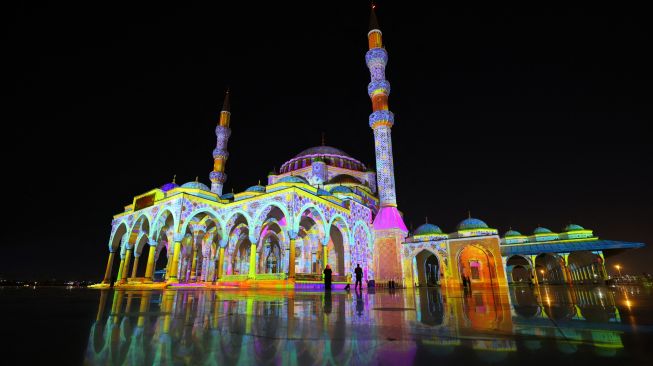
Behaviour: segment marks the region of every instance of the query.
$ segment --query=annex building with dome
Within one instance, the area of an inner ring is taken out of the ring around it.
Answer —
[[[532,281],[539,283],[586,283],[606,280],[605,251],[643,247],[642,243],[601,240],[592,231],[577,225],[568,225],[559,233],[538,226],[530,236],[510,229],[504,236],[481,220],[469,217],[461,221],[452,233],[428,222],[410,233],[397,204],[391,132],[395,117],[388,107],[390,85],[384,74],[389,55],[383,46],[381,31],[373,11],[368,39],[369,48],[365,56],[371,79],[367,91],[372,103],[372,111],[368,122],[374,136],[376,165],[369,167],[338,148],[323,145],[306,149],[281,165],[279,172],[268,175],[267,182],[256,184],[238,193],[224,193],[231,115],[228,92],[215,130],[217,147],[213,150],[214,166],[209,175],[210,186],[196,180],[180,185],[173,181],[134,197],[124,210],[113,217],[108,245],[108,259],[101,287],[113,285],[128,288],[196,287],[217,288],[318,288],[322,286],[322,272],[327,264],[333,271],[335,289],[351,283],[355,267],[362,266],[364,282],[384,286],[392,281],[403,287],[440,285],[449,288],[461,287],[463,277],[470,279],[472,286],[507,286],[509,282]]]

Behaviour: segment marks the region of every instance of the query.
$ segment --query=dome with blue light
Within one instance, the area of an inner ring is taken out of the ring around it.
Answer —
[[[208,191],[210,191],[209,187],[202,183],[193,181],[194,182],[190,182],[184,183],[181,187],[181,188],[192,189],[198,189]]]
[[[350,194],[354,192],[349,188],[345,186],[335,186],[329,191],[333,194],[337,193],[346,194]]]
[[[579,225],[573,224],[568,224],[564,229],[565,233],[566,232],[576,231],[585,230],[585,228]]]
[[[523,235],[519,232],[514,230],[510,230],[505,233],[504,237],[514,237],[521,236]]]
[[[245,192],[252,192],[263,193],[266,191],[264,186],[260,185],[255,185],[246,189]]]
[[[457,225],[457,230],[460,231],[465,230],[480,229],[484,229],[489,228],[487,224],[483,221],[475,218],[471,218],[471,217],[464,220]]]
[[[321,196],[330,196],[331,194],[330,192],[324,189],[320,188],[317,189],[317,194]]]
[[[169,191],[178,187],[180,186],[173,182],[169,182],[171,183],[167,183],[162,186],[161,185],[161,190],[165,192]]]
[[[301,183],[308,184],[308,183],[303,177],[299,176],[287,176],[278,180],[276,183]]]
[[[414,236],[425,235],[439,235],[443,234],[442,230],[436,225],[426,223],[421,225],[415,230],[413,234]]]
[[[232,193],[225,193],[227,194],[223,194],[220,198],[226,200],[230,200],[234,199],[234,194]]]
[[[552,232],[550,229],[542,227],[537,227],[533,232],[533,234],[551,234]]]

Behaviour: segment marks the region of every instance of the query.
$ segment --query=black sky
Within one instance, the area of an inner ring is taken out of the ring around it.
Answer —
[[[367,122],[371,107],[366,91],[369,73],[364,62],[369,11],[368,1],[306,2],[301,6],[283,2],[220,2],[209,6],[187,5],[110,6],[106,3],[29,5],[6,12],[4,39],[5,83],[11,94],[3,113],[4,213],[0,275],[11,277],[100,279],[104,270],[112,215],[121,211],[134,196],[167,182],[177,173],[178,183],[199,178],[208,185],[215,143],[214,128],[226,86],[232,90],[232,133],[225,191],[239,191],[266,179],[267,173],[307,147],[319,145],[322,130],[328,143],[374,167],[373,136]],[[570,221],[592,229],[602,238],[650,243],[652,166],[650,136],[645,129],[651,111],[650,37],[643,9],[587,8],[449,8],[438,2],[414,5],[398,1],[379,1],[378,13],[390,59],[386,74],[393,87],[389,105],[396,118],[393,134],[398,202],[408,225],[419,226],[425,218],[450,232],[468,212],[503,232],[510,227],[528,234],[539,224],[558,231]],[[650,247],[617,256],[628,272],[649,270],[653,251]]]

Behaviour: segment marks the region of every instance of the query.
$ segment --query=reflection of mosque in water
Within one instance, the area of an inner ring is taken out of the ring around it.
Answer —
[[[394,360],[398,365],[436,356],[458,355],[462,352],[488,360],[505,359],[519,349],[553,352],[561,355],[577,352],[580,346],[594,346],[595,353],[604,356],[614,355],[622,347],[619,315],[612,293],[599,289],[542,288],[512,288],[510,295],[489,291],[447,294],[436,288],[393,293],[386,292],[357,294],[333,293],[186,291],[102,291],[97,317],[90,331],[85,364],[235,364],[239,363],[274,364],[325,364],[374,363],[380,360]]]

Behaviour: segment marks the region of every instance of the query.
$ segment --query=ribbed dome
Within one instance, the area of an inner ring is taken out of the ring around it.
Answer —
[[[553,232],[550,229],[542,227],[537,227],[533,232],[533,234],[548,234]]]
[[[349,155],[343,151],[334,147],[326,146],[318,146],[312,147],[304,150],[295,156],[295,158],[317,155],[327,155],[340,156],[349,158]]]
[[[200,182],[196,182],[192,181],[194,182],[190,182],[184,183],[181,187],[181,188],[194,189],[198,189],[208,191],[210,191],[209,187],[204,184]]]
[[[333,194],[338,193],[353,193],[353,191],[349,188],[345,186],[335,186],[329,191]]]
[[[413,234],[414,236],[423,235],[432,235],[443,234],[442,230],[437,226],[432,224],[426,223],[421,225],[415,230]]]
[[[481,220],[474,218],[470,217],[460,222],[457,226],[457,230],[463,230],[478,229],[489,228],[487,224]]]
[[[345,183],[356,184],[362,184],[358,179],[350,175],[345,174],[342,174],[335,176],[325,184],[341,184]]]
[[[316,146],[304,150],[288,161],[283,164],[280,169],[281,174],[287,173],[309,167],[316,162],[322,162],[329,166],[358,171],[363,172],[367,169],[365,165],[359,161],[353,158],[348,154],[341,150],[330,146]]]
[[[514,230],[510,230],[505,233],[504,237],[512,237],[521,236],[523,235],[519,232]]]
[[[161,185],[161,190],[165,192],[169,191],[180,186],[175,183],[171,182],[169,183],[167,183],[162,186]]]
[[[301,183],[308,184],[308,183],[303,177],[299,176],[287,176],[278,180],[277,183]]]
[[[565,233],[566,232],[574,231],[585,230],[582,226],[574,224],[568,224],[564,229]]]
[[[264,193],[265,191],[265,187],[261,185],[254,185],[256,186],[252,186],[246,189],[245,192],[257,192]]]

